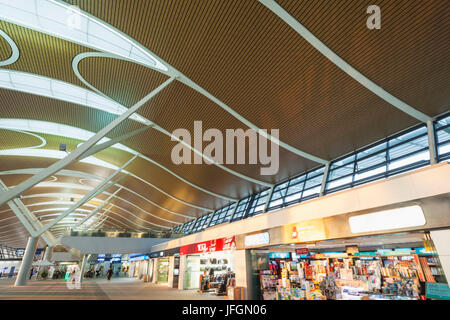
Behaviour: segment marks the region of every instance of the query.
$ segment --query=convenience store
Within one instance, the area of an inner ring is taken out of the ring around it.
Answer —
[[[234,253],[236,245],[234,236],[230,237],[215,239],[201,242],[180,247],[180,255],[181,259],[180,270],[180,276],[179,288],[186,289],[196,289],[201,293],[210,293],[220,295],[226,295],[226,289],[229,285],[233,287],[232,283],[235,276],[234,272],[235,268],[235,257]]]
[[[251,262],[251,275],[249,279],[250,297],[254,299],[275,300],[423,300],[435,297],[433,292],[448,285],[433,238],[446,230],[425,228],[432,221],[431,217],[423,214],[420,206],[408,206],[399,208],[354,215],[346,215],[306,221],[243,236],[238,243],[250,250]],[[371,228],[376,228],[374,221],[381,221],[386,230],[363,230],[365,220],[369,219]],[[402,227],[395,228],[391,214],[402,220]],[[406,226],[406,224],[414,224],[414,218],[419,226]]]

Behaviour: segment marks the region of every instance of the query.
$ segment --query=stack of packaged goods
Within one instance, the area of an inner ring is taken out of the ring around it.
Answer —
[[[260,271],[260,277],[261,291],[263,296],[263,300],[276,300],[277,286],[277,284],[278,278],[276,274],[272,274],[270,270],[263,270],[265,271]]]

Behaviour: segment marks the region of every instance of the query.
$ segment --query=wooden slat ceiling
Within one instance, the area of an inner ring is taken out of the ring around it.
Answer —
[[[65,0],[115,27],[136,40],[243,116],[261,128],[280,129],[280,139],[299,149],[328,160],[342,155],[416,124],[417,120],[399,111],[355,81],[318,52],[283,21],[255,0],[166,1],[116,0]],[[443,0],[423,2],[402,0],[377,0],[382,12],[382,30],[369,30],[366,26],[366,2],[358,0],[342,0],[330,5],[328,0],[307,1],[279,0],[279,4],[346,61],[383,88],[422,112],[434,116],[447,110],[450,96],[449,17],[450,2]],[[231,129],[248,128],[217,105],[182,83],[174,82],[139,110],[139,114],[156,123],[170,132],[178,128],[192,129],[195,120],[203,120],[203,128]],[[72,71],[72,60],[77,54],[94,50],[0,20],[0,28],[14,40],[20,49],[20,59],[13,64],[2,68],[39,74],[86,88]],[[161,132],[151,129],[121,143],[147,156],[191,182],[215,193],[234,198],[241,198],[266,188],[232,175],[213,165],[174,165],[169,157],[175,142]],[[165,75],[133,63],[107,58],[91,58],[80,61],[79,69],[84,78],[99,90],[127,107],[131,106],[167,79]],[[65,102],[0,88],[0,118],[32,119],[59,123],[97,132],[117,116],[104,112]],[[135,178],[127,176],[120,184],[144,196],[149,202],[126,190],[119,191],[118,196],[161,218],[184,224],[190,219],[170,213],[166,210],[196,218],[207,212],[186,205],[167,196]],[[157,166],[138,158],[126,169],[180,200],[214,210],[230,202],[205,193],[184,183]],[[232,170],[269,183],[275,183],[318,166],[318,164],[280,148],[280,171],[274,176],[259,176],[259,165],[226,165]],[[125,201],[114,199],[112,203],[132,213],[115,208],[114,220],[108,221],[106,226],[155,227],[141,220],[171,227],[176,225],[150,216]],[[43,158],[0,156],[0,171],[30,168],[46,168],[56,160]],[[30,135],[0,129],[0,150],[38,145],[40,140]],[[0,214],[0,243],[7,243],[2,233],[17,235],[25,245],[27,233],[20,224],[1,228],[18,220],[9,211]],[[95,156],[118,167],[131,157],[127,152],[110,148]],[[74,150],[81,140],[44,134],[37,134],[47,140],[46,149],[58,150],[59,143],[66,143],[68,151]],[[105,177],[113,170],[82,163],[77,163],[65,168]],[[127,120],[107,136],[112,138],[143,127],[139,122]],[[0,176],[9,187],[27,179],[29,175]],[[6,41],[0,37],[0,61],[9,57],[11,50]],[[34,187],[26,193],[56,192],[57,188]],[[57,176],[58,182],[79,183],[79,178]],[[25,205],[49,200],[53,198],[26,198]],[[86,190],[68,189],[63,191],[85,194]],[[95,186],[99,181],[87,181],[83,184]],[[106,199],[107,195],[103,194],[96,198]],[[0,212],[9,208],[3,204]]]

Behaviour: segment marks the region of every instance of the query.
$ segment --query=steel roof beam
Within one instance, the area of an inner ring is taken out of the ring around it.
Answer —
[[[77,161],[93,147],[99,141],[110,132],[133,114],[146,103],[150,100],[171,83],[176,78],[172,77],[163,83],[118,117],[72,152],[62,159],[53,164],[46,169],[42,171],[10,190],[0,193],[0,205],[1,205],[23,193],[25,191],[72,163]]]
[[[70,214],[75,210],[83,205],[90,200],[110,187],[123,178],[123,177],[118,179],[111,184],[108,183],[127,166],[134,160],[137,158],[137,154],[130,159],[123,165],[96,187],[87,194],[80,200],[75,204],[63,213],[57,218],[52,221],[39,231],[40,234],[47,230],[53,226],[61,220]]]
[[[39,234],[35,228],[32,223],[38,227],[43,226],[37,219],[23,204],[19,199],[15,199],[7,202],[9,206],[22,224],[32,237],[38,236]],[[55,244],[55,239],[50,232],[45,232],[45,234],[42,234],[42,237],[46,243],[50,246]],[[6,191],[9,189],[0,178],[0,189]]]

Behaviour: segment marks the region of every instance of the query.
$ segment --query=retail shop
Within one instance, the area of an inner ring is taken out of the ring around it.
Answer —
[[[149,278],[155,283],[163,283],[167,285],[172,288],[178,288],[179,276],[180,254],[180,248],[176,248],[167,250],[153,252],[150,254],[149,273],[148,271]]]
[[[445,228],[438,231],[430,230],[426,226],[434,223],[431,215],[425,215],[420,206],[409,206],[370,213],[344,215],[306,221],[283,226],[262,232],[246,235],[237,242],[250,249],[252,274],[250,281],[251,294],[254,299],[275,300],[420,300],[442,298],[447,287],[447,281],[440,257],[433,240],[433,235],[437,232],[449,232]],[[397,229],[397,232],[381,232]]]
[[[227,287],[232,286],[235,278],[235,249],[236,245],[234,236],[231,237],[221,238],[183,246],[180,249],[180,255],[184,261],[184,268],[180,268],[183,273],[182,282],[182,288],[187,289],[196,289],[202,293],[210,293],[218,295],[227,295]]]
[[[129,254],[128,264],[129,268],[128,273],[129,277],[135,277],[139,279],[143,279],[145,275],[147,275],[148,271],[149,261],[149,255],[147,254],[138,253],[136,254]]]

